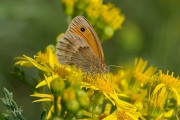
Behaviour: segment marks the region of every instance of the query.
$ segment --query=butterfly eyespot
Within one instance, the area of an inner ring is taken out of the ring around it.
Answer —
[[[83,28],[82,26],[81,31],[84,32],[85,30],[84,26]]]

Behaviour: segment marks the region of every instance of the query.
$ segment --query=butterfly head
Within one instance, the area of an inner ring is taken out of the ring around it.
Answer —
[[[105,64],[102,64],[102,71],[105,73],[109,73],[110,69],[110,67]]]

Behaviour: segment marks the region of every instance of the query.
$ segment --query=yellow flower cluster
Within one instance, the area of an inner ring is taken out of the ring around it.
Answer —
[[[44,80],[43,80],[36,86],[36,90],[37,89],[43,86],[47,86],[51,93],[50,94],[40,93],[35,93],[31,96],[35,97],[39,97],[40,99],[33,101],[36,102],[40,102],[44,101],[49,102],[53,102],[53,103],[50,109],[49,108],[48,118],[51,118],[54,111],[55,106],[54,102],[55,102],[55,97],[57,97],[58,98],[56,102],[58,102],[58,110],[61,111],[62,107],[65,107],[61,103],[63,100],[66,104],[65,108],[67,108],[67,111],[75,112],[79,110],[80,106],[87,106],[89,102],[89,99],[92,98],[92,100],[96,92],[100,92],[100,95],[104,95],[106,99],[109,99],[112,103],[114,105],[118,104],[119,108],[123,109],[127,109],[127,110],[132,108],[134,107],[130,104],[124,101],[119,100],[118,95],[119,94],[115,91],[114,84],[114,83],[110,76],[112,75],[108,74],[103,76],[105,77],[99,76],[97,76],[92,78],[85,75],[79,70],[74,67],[66,66],[62,66],[61,64],[57,63],[57,60],[53,51],[52,50],[53,46],[48,46],[45,53],[40,52],[32,58],[31,58],[27,56],[23,55],[23,57],[19,57],[16,59],[20,60],[16,62],[16,65],[26,66],[33,66],[39,69],[43,75],[41,76],[44,76]],[[72,106],[68,107],[69,104],[75,104],[75,105],[72,111]],[[89,96],[90,97],[85,97],[85,96]],[[84,94],[84,90],[86,91]],[[98,100],[97,103],[95,104],[98,104]],[[92,92],[93,89],[93,94]],[[80,96],[79,98],[77,97]]]
[[[69,19],[69,21],[76,16],[81,15],[85,16],[92,24],[101,40],[102,41],[109,39],[113,36],[115,31],[120,28],[122,27],[122,23],[124,22],[125,18],[122,14],[119,8],[115,7],[114,5],[110,3],[106,4],[103,4],[102,0],[61,0],[61,2],[64,8],[65,13],[68,15]]]
[[[149,118],[156,119],[171,118],[174,114],[176,106],[180,104],[180,91],[179,87],[180,83],[179,78],[174,78],[172,74],[163,74],[162,71],[156,71],[155,67],[151,66],[147,68],[147,62],[142,59],[136,59],[134,65],[133,65],[125,70],[120,69],[117,74],[107,73],[109,74],[98,75],[95,77],[90,77],[75,67],[71,66],[64,66],[58,63],[55,54],[53,45],[47,46],[46,53],[39,52],[33,58],[23,55],[23,57],[17,57],[18,60],[15,65],[19,65],[27,67],[33,66],[40,70],[43,77],[41,82],[36,86],[36,89],[43,87],[48,88],[50,92],[46,93],[45,91],[37,92],[30,96],[41,98],[34,101],[35,102],[50,102],[51,104],[47,117],[49,119],[53,117],[55,113],[62,112],[64,114],[55,114],[67,119],[68,113],[79,114],[78,118],[84,116],[88,117],[91,119],[100,119],[107,120],[112,119],[117,120],[121,120],[125,119],[134,120]],[[106,105],[104,112],[102,107],[103,103]],[[111,110],[113,106],[117,109]],[[104,103],[107,99],[109,102]],[[172,99],[177,102],[172,102]]]

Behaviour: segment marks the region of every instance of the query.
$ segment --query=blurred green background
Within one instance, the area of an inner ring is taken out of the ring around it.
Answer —
[[[180,0],[130,0],[104,0],[104,3],[111,2],[121,9],[122,13],[125,15],[126,19],[121,30],[117,31],[114,37],[110,40],[103,43],[103,45],[105,56],[105,60],[107,64],[122,65],[133,61],[135,57],[141,57],[149,61],[149,63],[157,67],[165,72],[168,70],[175,73],[176,76],[180,75],[180,4]],[[45,47],[50,44],[55,44],[56,36],[60,33],[65,31],[67,27],[65,14],[64,14],[59,0],[0,0],[0,89],[2,90],[3,86],[14,93],[14,98],[20,107],[22,105],[23,113],[28,119],[36,119],[40,118],[41,110],[39,103],[32,103],[33,98],[29,96],[32,92],[25,85],[14,78],[11,74],[14,68],[14,57],[24,54],[32,57],[35,54],[40,50],[45,50]],[[5,108],[0,101],[0,112],[5,112]],[[29,74],[29,77],[33,78],[37,77],[33,74]],[[2,92],[0,93],[0,97],[2,97]]]

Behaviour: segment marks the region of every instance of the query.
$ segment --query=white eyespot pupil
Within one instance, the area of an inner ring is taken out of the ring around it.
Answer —
[[[85,28],[82,27],[81,30],[83,33],[85,30]]]

